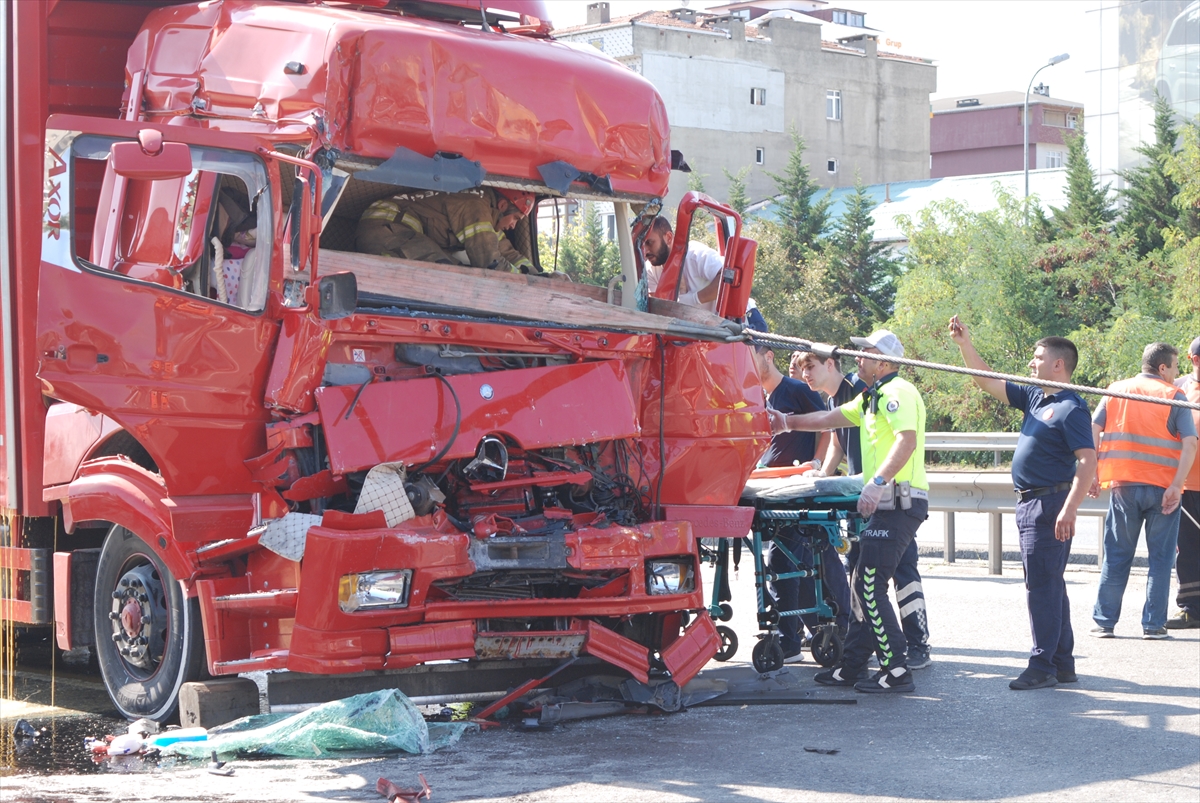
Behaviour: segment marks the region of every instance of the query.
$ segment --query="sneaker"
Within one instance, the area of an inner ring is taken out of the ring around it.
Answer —
[[[1032,690],[1053,687],[1059,682],[1056,675],[1032,669],[1026,669],[1020,676],[1009,683],[1009,688],[1013,690]]]
[[[911,648],[908,650],[907,663],[907,667],[911,670],[916,670],[925,668],[931,665],[932,662],[928,648],[923,649],[919,648]]]
[[[1098,638],[1114,638],[1115,636],[1113,628],[1109,627],[1098,626],[1093,628],[1089,631],[1089,635]]]
[[[1055,676],[1059,684],[1073,683],[1078,682],[1078,675],[1073,671],[1063,670],[1057,672]]]
[[[860,680],[866,678],[867,674],[865,669],[854,672],[843,666],[838,667],[818,673],[814,677],[814,681],[822,685],[847,687],[853,686]]]
[[[1171,638],[1165,627],[1161,627],[1156,629],[1144,629],[1142,638],[1146,640],[1159,640]]]
[[[854,684],[856,691],[867,693],[903,693],[915,691],[915,686],[912,674],[906,666],[894,666],[887,669],[882,669],[869,679],[860,681]]]
[[[1182,610],[1177,616],[1168,620],[1165,624],[1165,629],[1191,629],[1200,628],[1200,617],[1195,616],[1186,610]]]
[[[804,651],[802,647],[793,651],[788,651],[784,652],[783,664],[794,664],[802,662],[804,659]]]

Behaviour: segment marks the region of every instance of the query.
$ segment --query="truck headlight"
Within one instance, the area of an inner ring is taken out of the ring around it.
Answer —
[[[688,593],[695,589],[694,560],[690,557],[679,557],[660,560],[647,561],[646,566],[647,574],[646,585],[648,593],[652,595],[662,595]]]
[[[384,608],[402,608],[408,606],[412,574],[412,570],[394,570],[346,575],[340,578],[338,596],[339,606],[342,611],[347,613],[362,610]]]

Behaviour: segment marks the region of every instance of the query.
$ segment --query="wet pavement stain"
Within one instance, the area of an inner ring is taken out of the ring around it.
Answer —
[[[129,724],[123,720],[90,716],[32,718],[27,721],[37,734],[33,737],[15,737],[13,731],[15,723],[9,720],[0,724],[6,730],[1,738],[11,741],[11,748],[4,751],[4,760],[0,765],[0,776],[19,774],[90,774],[111,770],[128,772],[145,770],[145,765],[155,766],[156,761],[145,761],[139,756],[113,757],[136,760],[113,763],[113,759],[102,755],[98,763],[84,743],[87,738],[102,739],[106,734],[125,733]]]

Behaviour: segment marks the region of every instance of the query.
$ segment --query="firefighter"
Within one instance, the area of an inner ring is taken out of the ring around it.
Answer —
[[[452,194],[436,193],[417,198],[401,195],[375,202],[364,213],[357,227],[357,249],[361,252],[445,264],[459,264],[450,254],[464,250],[471,266],[484,269],[530,273],[536,270],[531,260],[516,249],[503,233],[513,229],[534,207],[534,197],[531,193],[509,189],[488,187],[479,192],[472,191]]]

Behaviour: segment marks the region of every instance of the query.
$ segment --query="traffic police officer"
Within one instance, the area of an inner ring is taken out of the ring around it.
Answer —
[[[916,387],[898,376],[896,364],[887,362],[888,357],[903,357],[903,346],[892,332],[880,329],[867,338],[852,338],[852,342],[880,358],[857,358],[859,376],[869,387],[861,396],[834,410],[800,415],[771,414],[773,432],[832,429],[856,425],[860,430],[864,482],[857,511],[868,519],[860,537],[860,556],[853,573],[852,619],[841,664],[814,677],[819,684],[851,687],[866,693],[911,692],[916,688],[906,662],[907,643],[887,590],[902,555],[915,537],[919,525],[928,517],[928,487],[924,467],[925,407]],[[880,671],[866,679],[865,666],[873,650],[879,658]]]
[[[516,249],[503,233],[513,229],[534,207],[534,195],[516,190],[486,187],[481,190],[456,193],[432,193],[421,196],[399,195],[373,203],[362,215],[357,230],[357,249],[361,252],[446,264],[459,264],[450,255],[459,250],[465,251],[471,267],[527,273],[535,271],[532,261]]]
[[[1076,681],[1073,632],[1064,575],[1076,522],[1077,510],[1092,483],[1097,461],[1087,404],[1073,391],[1027,386],[992,378],[971,377],[982,390],[1025,413],[1010,473],[1018,496],[1016,513],[1033,645],[1026,670],[1008,685],[1014,690],[1038,689]],[[1068,383],[1079,359],[1075,345],[1063,337],[1047,337],[1037,342],[1029,367],[1034,378]],[[968,368],[991,371],[974,347],[967,328],[955,315],[948,324],[951,337],[958,345]]]

